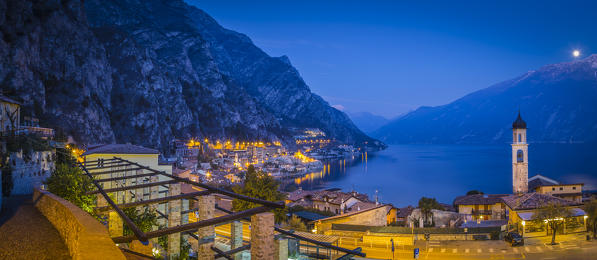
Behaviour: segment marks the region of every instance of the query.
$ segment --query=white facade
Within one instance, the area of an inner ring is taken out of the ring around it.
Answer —
[[[29,194],[33,193],[33,189],[40,187],[43,183],[51,174],[55,167],[53,159],[55,152],[53,151],[36,151],[26,154],[22,151],[15,153],[11,153],[10,156],[9,162],[12,168],[12,173],[13,187],[11,193],[12,195],[25,194]]]
[[[526,129],[522,128],[513,128],[513,143],[511,144],[512,148],[512,166],[513,188],[513,193],[515,194],[528,192],[528,146],[526,137]]]

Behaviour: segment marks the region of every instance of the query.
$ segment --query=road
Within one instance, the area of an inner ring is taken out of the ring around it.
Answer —
[[[417,245],[420,249],[419,259],[546,259],[597,259],[597,241],[586,241],[583,234],[578,234],[577,236],[553,246],[546,243],[544,238],[531,239],[527,239],[527,245],[523,246],[512,247],[502,241],[435,241],[419,243]],[[392,259],[392,253],[390,248],[385,245],[365,245],[358,242],[355,246],[354,239],[343,239],[339,246],[350,248],[361,247],[366,254],[368,258],[383,259]],[[394,252],[394,259],[413,259],[413,252],[412,248],[403,248],[399,245]]]
[[[586,241],[584,232],[577,234],[560,236],[558,240],[561,243],[553,246],[548,244],[549,237],[531,238],[527,238],[524,246],[512,247],[503,241],[429,241],[431,242],[418,241],[416,246],[420,248],[420,252],[419,259],[535,259],[539,260],[560,259],[597,259],[597,241]],[[392,258],[391,247],[387,244],[365,244],[353,238],[341,238],[338,246],[350,249],[361,247],[363,251],[367,254],[367,258],[380,259],[413,259],[413,251],[412,246],[408,247],[404,247],[399,245],[395,246],[394,258]],[[221,237],[230,238],[230,223],[216,227],[216,234]],[[243,221],[243,240],[250,241],[250,232],[249,223]]]

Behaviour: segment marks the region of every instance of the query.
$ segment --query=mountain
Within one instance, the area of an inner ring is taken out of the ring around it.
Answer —
[[[5,94],[23,101],[23,114],[39,117],[41,125],[55,128],[82,143],[113,142],[127,142],[165,149],[172,138],[209,137],[217,138],[230,137],[238,140],[265,139],[279,139],[289,142],[291,137],[289,127],[314,127],[322,129],[331,137],[343,142],[355,144],[383,145],[359,130],[344,113],[333,108],[319,96],[311,91],[287,57],[271,57],[255,46],[247,36],[224,28],[206,13],[179,0],[166,1],[158,0],[139,1],[135,0],[0,0],[0,84]]]
[[[435,107],[421,107],[416,110],[398,118],[371,134],[388,143],[502,143],[511,141],[511,125],[515,118],[519,109],[528,126],[528,138],[530,142],[597,142],[597,60],[597,55],[594,54],[584,59],[575,61],[544,66],[536,71],[531,71],[511,80],[505,81],[465,96],[449,104]]]
[[[368,134],[376,130],[391,121],[383,116],[376,115],[369,112],[347,112],[347,113],[355,125],[364,132]]]

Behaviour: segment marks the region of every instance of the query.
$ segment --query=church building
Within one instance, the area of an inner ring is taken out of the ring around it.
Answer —
[[[512,151],[512,165],[513,187],[513,194],[520,194],[528,192],[528,148],[526,132],[527,129],[526,122],[521,118],[520,111],[517,118],[512,125],[513,134]]]

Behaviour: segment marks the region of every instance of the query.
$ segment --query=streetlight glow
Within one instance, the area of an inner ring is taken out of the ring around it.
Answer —
[[[574,50],[572,54],[574,57],[579,57],[580,55],[580,51],[578,50]]]

